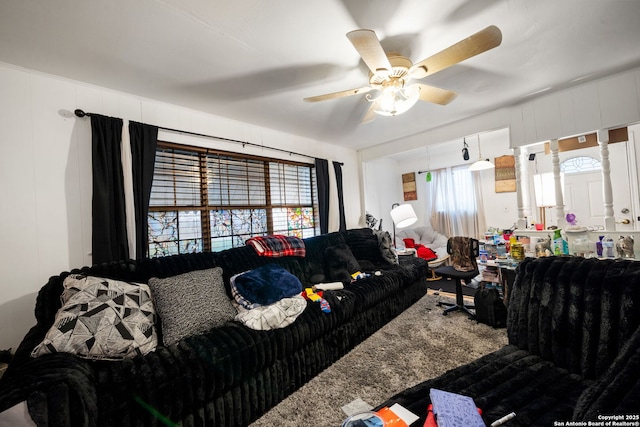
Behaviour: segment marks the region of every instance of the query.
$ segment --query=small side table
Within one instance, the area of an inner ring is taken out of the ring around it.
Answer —
[[[400,258],[404,257],[409,258],[415,257],[417,256],[417,252],[415,249],[411,248],[407,248],[407,249],[400,250],[396,250],[396,253],[399,259]]]

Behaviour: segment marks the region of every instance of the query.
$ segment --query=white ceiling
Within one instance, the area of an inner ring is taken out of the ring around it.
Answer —
[[[0,61],[222,116],[356,149],[392,141],[535,96],[640,65],[640,0],[334,0],[312,1],[290,0],[0,0]],[[378,117],[373,123],[358,123],[368,107],[363,95],[311,104],[301,100],[305,97],[364,86],[368,80],[366,67],[344,34],[356,28],[375,29],[386,51],[397,51],[417,62],[490,25],[496,25],[503,31],[503,45],[424,79],[422,82],[459,92],[459,97],[446,107],[421,102],[401,117]]]

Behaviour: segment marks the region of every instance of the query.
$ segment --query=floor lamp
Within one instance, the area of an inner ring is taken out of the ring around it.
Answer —
[[[392,219],[393,227],[393,243],[395,248],[397,249],[396,240],[396,228],[404,228],[409,226],[413,224],[417,221],[417,217],[413,208],[410,204],[403,204],[395,203],[392,205],[392,209],[390,213]]]

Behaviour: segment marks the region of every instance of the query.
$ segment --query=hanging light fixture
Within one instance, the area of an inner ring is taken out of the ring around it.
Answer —
[[[487,159],[483,159],[481,154],[480,143],[480,139],[478,134],[478,137],[479,160],[478,160],[472,164],[469,168],[470,171],[478,171],[490,169],[496,167]]]

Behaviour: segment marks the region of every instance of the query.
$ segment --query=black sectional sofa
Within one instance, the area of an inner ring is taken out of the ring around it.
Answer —
[[[430,390],[434,388],[471,396],[482,411],[486,426],[513,411],[517,415],[504,426],[534,427],[539,426],[640,425],[640,269],[640,262],[625,260],[601,260],[576,257],[551,257],[525,260],[518,266],[509,302],[507,327],[509,344],[497,351],[401,392],[379,407],[389,406],[397,402],[423,418],[415,425],[422,425],[426,417]]]
[[[125,281],[147,283],[151,277],[165,278],[191,271],[222,267],[227,293],[231,275],[274,262],[298,277],[304,286],[324,276],[329,277],[339,260],[327,258],[327,250],[347,244],[363,271],[382,272],[346,285],[343,290],[325,291],[324,296],[331,306],[331,313],[322,312],[318,304],[308,303],[306,309],[289,327],[265,331],[253,330],[233,320],[199,335],[187,337],[172,345],[161,345],[148,354],[118,361],[90,360],[67,353],[57,353],[33,358],[30,353],[43,339],[61,305],[62,283],[68,272],[52,277],[39,293],[35,309],[37,323],[24,338],[4,376],[0,380],[0,412],[21,402],[27,401],[30,416],[41,426],[148,426],[171,425],[194,426],[245,426],[255,420],[420,298],[426,294],[427,263],[420,258],[402,259],[399,265],[387,262],[381,255],[378,239],[369,228],[332,233],[305,239],[306,257],[262,258],[249,246],[213,253],[189,254],[87,267],[70,272]]]

